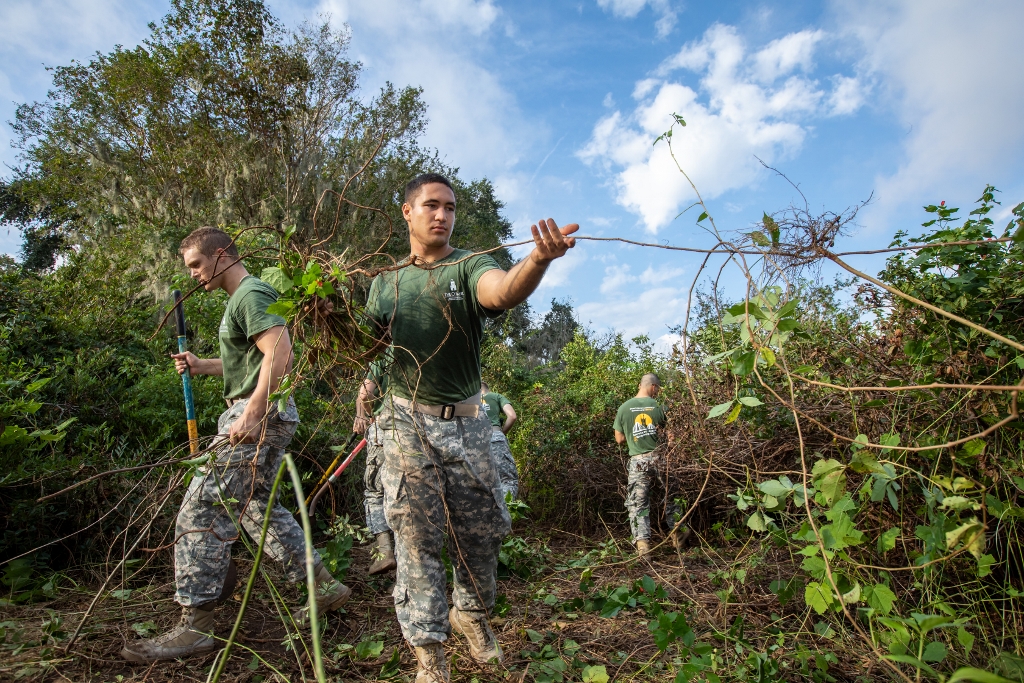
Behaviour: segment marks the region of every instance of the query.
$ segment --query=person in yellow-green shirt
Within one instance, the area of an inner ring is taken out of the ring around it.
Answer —
[[[662,407],[655,399],[660,391],[661,383],[658,375],[649,372],[642,377],[635,397],[628,400],[618,409],[614,423],[614,433],[617,444],[626,444],[629,454],[626,505],[632,534],[639,556],[650,553],[651,524],[650,520],[651,494],[655,484],[665,485],[660,470],[663,460],[659,451],[660,432],[666,423],[666,417]],[[666,517],[671,523],[677,510],[675,505],[667,505]]]

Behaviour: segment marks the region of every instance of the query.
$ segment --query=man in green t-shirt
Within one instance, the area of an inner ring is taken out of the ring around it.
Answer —
[[[491,392],[486,382],[481,383],[482,406],[492,426],[490,449],[498,474],[503,499],[517,499],[519,480],[516,464],[509,447],[507,435],[518,418],[516,412],[509,399],[499,393]]]
[[[180,250],[190,273],[208,291],[223,289],[229,296],[219,330],[220,358],[200,359],[190,352],[173,354],[178,372],[224,376],[224,397],[229,407],[218,419],[219,442],[212,463],[199,467],[186,490],[176,520],[174,552],[176,599],[184,611],[179,625],[167,633],[127,644],[121,655],[130,661],[143,663],[207,653],[221,646],[212,636],[215,607],[232,593],[231,548],[243,528],[254,539],[260,539],[271,488],[285,450],[297,428],[299,417],[292,398],[281,412],[276,401],[268,400],[292,365],[292,346],[284,319],[267,313],[267,307],[278,299],[275,289],[247,272],[230,235],[214,227],[196,229],[181,244]],[[278,500],[271,510],[265,552],[282,564],[288,579],[297,582],[305,580],[305,543],[303,530]],[[341,607],[351,595],[351,590],[333,578],[314,549],[317,608],[321,613]],[[305,608],[294,615],[298,622],[305,622]]]
[[[551,262],[574,245],[575,224],[559,229],[550,218],[531,227],[536,248],[506,273],[491,256],[453,248],[449,241],[455,223],[456,199],[450,181],[437,174],[424,174],[407,183],[402,211],[409,229],[411,255],[396,269],[378,274],[371,286],[365,311],[382,339],[390,336],[394,355],[389,374],[391,398],[378,419],[386,426],[384,482],[386,519],[395,535],[397,578],[393,593],[398,620],[420,663],[416,683],[442,683],[450,680],[443,644],[452,628],[466,637],[472,657],[479,662],[501,661],[501,650],[488,623],[488,613],[494,604],[498,545],[511,526],[490,452],[491,426],[480,407],[480,354],[485,320],[519,304],[535,290]],[[454,566],[453,608],[448,612],[445,569],[441,556],[448,528],[448,554]]]
[[[364,507],[367,527],[376,539],[374,558],[368,569],[368,574],[374,575],[395,569],[396,565],[390,528],[388,527],[384,511],[384,491],[381,475],[384,463],[384,448],[385,430],[376,418],[383,411],[388,391],[389,349],[382,358],[370,363],[367,375],[360,388],[356,404],[356,416],[352,431],[366,435],[366,462],[364,476]]]
[[[656,374],[648,373],[642,377],[636,396],[628,400],[619,407],[614,422],[614,435],[617,443],[627,445],[629,456],[626,504],[633,538],[640,556],[649,554],[651,533],[650,514],[651,491],[655,484],[663,484],[660,470],[661,458],[658,452],[659,432],[667,421],[662,408],[655,398],[660,390],[660,380]],[[668,505],[667,513],[675,513],[675,505]],[[673,520],[672,514],[666,514],[667,520]]]

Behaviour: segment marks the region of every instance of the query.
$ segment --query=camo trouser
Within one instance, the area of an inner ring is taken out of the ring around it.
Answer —
[[[446,594],[446,575],[441,555],[447,531],[448,555],[454,567],[454,604],[462,611],[487,613],[494,605],[497,555],[500,543],[511,527],[490,451],[491,424],[482,413],[477,417],[458,417],[448,420],[410,411],[394,403],[379,418],[386,430],[384,481],[386,519],[395,536],[397,579],[393,593],[397,617],[406,639],[415,647],[446,640],[450,632]]]
[[[656,486],[663,488],[664,483],[660,468],[663,463],[657,451],[630,457],[628,466],[627,493],[625,504],[628,513],[633,540],[649,540],[651,536],[651,527],[650,512],[652,492]],[[671,501],[665,509],[665,519],[671,528],[680,509]]]
[[[176,592],[175,601],[184,606],[197,606],[218,599],[228,570],[232,545],[240,535],[239,524],[258,543],[271,488],[286,447],[291,440],[299,423],[299,417],[293,401],[289,401],[288,407],[282,415],[272,403],[267,415],[265,433],[260,444],[225,445],[215,450],[215,463],[198,468],[187,489],[176,519],[176,541],[174,549]],[[271,510],[265,553],[283,564],[288,580],[301,581],[305,576],[305,547],[303,530],[278,500]],[[240,400],[223,413],[218,420],[218,434],[226,437],[233,422],[240,417],[248,401]]]
[[[364,476],[364,506],[366,522],[370,532],[375,536],[389,530],[384,511],[384,492],[382,475],[385,457],[384,452],[384,439],[385,432],[376,421],[367,428],[365,436],[367,441],[366,450],[366,464]]]
[[[506,493],[511,493],[512,499],[516,499],[518,495],[519,478],[516,464],[513,457],[505,434],[499,428],[494,427],[492,432],[490,446],[491,454],[495,462],[503,500]]]

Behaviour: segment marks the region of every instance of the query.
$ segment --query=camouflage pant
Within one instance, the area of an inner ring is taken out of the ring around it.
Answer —
[[[368,427],[366,434],[366,463],[364,477],[364,507],[367,526],[372,534],[377,535],[389,530],[384,511],[384,490],[382,480],[382,474],[385,456],[383,442],[385,431],[375,422]]]
[[[510,450],[506,435],[498,428],[493,428],[490,446],[491,454],[496,466],[503,499],[507,493],[511,493],[512,499],[516,499],[518,495],[519,480],[516,464]]]
[[[386,521],[394,532],[398,576],[393,592],[397,616],[405,638],[415,647],[446,640],[450,631],[442,550],[447,530],[448,553],[454,567],[454,603],[461,611],[488,611],[494,606],[497,553],[501,541],[511,527],[490,452],[491,424],[482,414],[475,418],[459,417],[447,420],[415,412],[395,403],[380,416],[384,427],[394,427],[386,432],[384,481]]]
[[[249,536],[258,541],[271,488],[286,447],[291,440],[299,421],[294,402],[290,402],[282,415],[272,404],[266,420],[266,432],[261,444],[224,445],[215,451],[215,464],[201,467],[190,482],[178,513],[176,524],[175,565],[176,601],[183,606],[197,606],[215,600],[221,592],[229,564],[232,544],[239,536],[239,521]],[[272,509],[265,550],[270,556],[284,565],[286,576],[293,581],[302,581],[305,576],[305,548],[303,530],[288,511],[278,501]],[[218,434],[227,436],[231,424],[241,416],[247,402],[243,400],[236,403],[221,415],[218,422]]]
[[[625,505],[628,512],[633,540],[649,540],[651,536],[650,510],[652,490],[657,486],[665,487],[660,469],[662,462],[660,455],[654,452],[630,457],[628,468],[627,493]],[[679,511],[675,503],[669,503],[665,511],[667,524],[674,524],[675,516]]]

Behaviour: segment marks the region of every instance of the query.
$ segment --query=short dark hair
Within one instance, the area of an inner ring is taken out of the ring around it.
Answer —
[[[404,202],[411,203],[422,187],[427,184],[438,183],[447,186],[454,194],[455,190],[449,179],[442,175],[437,173],[424,173],[415,177],[406,184],[404,194]]]
[[[196,248],[203,256],[213,257],[218,249],[223,249],[227,255],[238,257],[238,251],[233,238],[226,232],[215,227],[205,226],[195,230],[182,240],[179,250],[182,254],[189,249]]]
[[[654,385],[660,387],[661,383],[660,379],[657,374],[653,373],[647,373],[642,376],[640,384],[642,386],[647,386]]]

